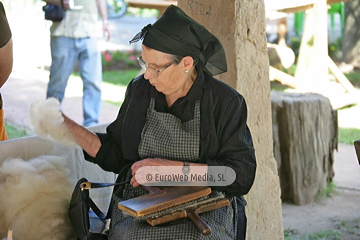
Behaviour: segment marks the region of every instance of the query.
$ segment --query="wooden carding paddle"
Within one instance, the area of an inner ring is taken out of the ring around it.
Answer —
[[[178,219],[185,218],[185,217],[189,219],[193,222],[203,235],[208,235],[211,233],[211,229],[201,218],[198,214],[201,213],[213,210],[219,208],[227,206],[231,205],[230,204],[229,200],[226,198],[221,198],[223,199],[219,199],[212,201],[204,203],[198,202],[196,207],[191,207],[188,209],[184,209],[180,211],[160,217],[156,218],[149,218],[145,220],[151,225],[154,226],[171,221]]]
[[[142,186],[143,187],[151,192],[151,194],[142,195],[142,196],[131,199],[124,201],[118,203],[118,207],[125,212],[137,218],[163,210],[183,203],[188,202],[207,195],[211,194],[211,188],[204,186],[179,186],[171,187],[160,190],[159,188]]]

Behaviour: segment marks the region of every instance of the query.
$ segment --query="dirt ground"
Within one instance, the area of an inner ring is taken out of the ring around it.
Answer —
[[[322,232],[328,230],[340,232],[342,237],[334,238],[333,235],[325,238],[316,238],[319,239],[329,239],[356,240],[360,240],[360,167],[357,160],[353,145],[339,144],[339,149],[335,154],[335,158],[334,169],[335,173],[334,182],[337,187],[331,197],[323,198],[318,201],[308,205],[300,206],[288,203],[282,203],[284,231],[295,239],[299,239],[300,236]]]
[[[341,240],[356,240],[360,239],[360,192],[358,191],[339,188],[334,196],[324,199],[319,202],[304,206],[295,206],[291,204],[285,203],[282,204],[283,214],[284,230],[286,233],[296,237],[312,233],[315,233],[327,230],[335,230],[341,232]],[[324,238],[328,240],[333,238]]]

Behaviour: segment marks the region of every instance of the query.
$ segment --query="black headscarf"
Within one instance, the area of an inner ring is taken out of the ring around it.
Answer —
[[[149,24],[142,29],[130,42],[131,43],[136,42],[142,39],[145,46],[158,51],[174,55],[189,56],[198,61],[198,67],[202,70],[213,76],[227,71],[227,66],[225,52],[221,43],[218,39],[203,26],[198,23],[183,12],[178,6],[170,5],[163,14],[153,25]]]

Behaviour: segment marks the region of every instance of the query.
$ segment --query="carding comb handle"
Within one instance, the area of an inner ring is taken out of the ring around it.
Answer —
[[[190,219],[193,222],[203,235],[208,235],[211,233],[211,229],[207,224],[198,214],[196,210],[190,210],[186,211],[186,217]]]

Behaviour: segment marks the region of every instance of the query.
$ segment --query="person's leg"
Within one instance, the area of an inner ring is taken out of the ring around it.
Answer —
[[[50,78],[47,89],[47,93],[46,98],[52,97],[56,98],[61,102],[63,100],[68,79],[73,70],[75,64],[77,59],[77,53],[74,47],[74,39],[70,38],[62,37],[51,37],[51,52],[52,62],[50,68]]]
[[[238,213],[237,230],[237,240],[245,240],[246,238],[246,234],[247,218],[245,212],[245,210],[239,210]]]
[[[85,38],[83,39],[78,39],[77,44],[81,45],[81,52],[79,58],[79,63],[80,73],[83,83],[83,99],[84,121],[83,125],[86,127],[97,124],[100,112],[101,104],[101,93],[102,75],[101,54],[98,48],[96,38]]]

